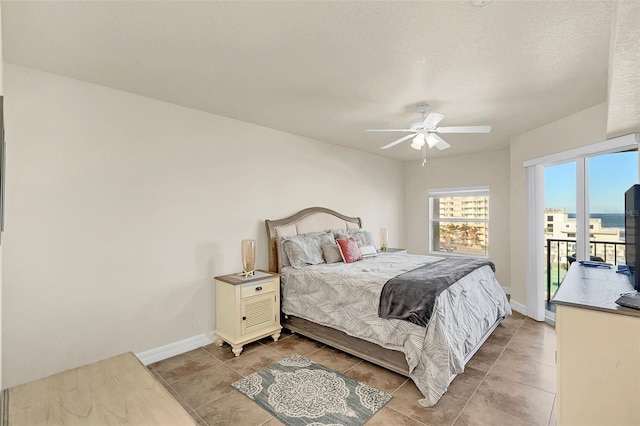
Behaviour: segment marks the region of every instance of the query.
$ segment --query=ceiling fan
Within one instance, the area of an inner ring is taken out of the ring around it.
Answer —
[[[366,132],[409,132],[410,134],[395,140],[380,148],[387,149],[399,144],[409,139],[414,138],[410,146],[417,150],[421,150],[426,145],[430,148],[436,147],[441,150],[447,149],[451,146],[437,134],[454,133],[487,133],[491,131],[491,126],[487,125],[477,126],[468,126],[436,127],[445,116],[442,114],[432,112],[427,115],[429,108],[429,104],[422,104],[417,106],[418,112],[422,114],[422,119],[409,125],[408,129],[367,129]]]

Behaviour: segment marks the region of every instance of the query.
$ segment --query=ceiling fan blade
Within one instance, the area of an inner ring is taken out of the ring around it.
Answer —
[[[407,135],[392,142],[380,148],[383,149],[387,149],[399,144],[400,143],[413,137],[417,134],[414,132],[413,134]]]
[[[366,129],[365,132],[415,132],[415,130],[407,129]]]
[[[422,125],[426,128],[433,128],[445,117],[443,114],[435,113],[431,113],[426,116],[426,117]]]
[[[488,133],[492,130],[490,125],[485,125],[483,126],[461,126],[443,127],[439,127],[435,129],[435,133]]]
[[[452,146],[449,144],[439,136],[436,134],[430,134],[429,137],[431,137],[437,140],[437,142],[434,146],[440,150],[444,150],[449,148]]]

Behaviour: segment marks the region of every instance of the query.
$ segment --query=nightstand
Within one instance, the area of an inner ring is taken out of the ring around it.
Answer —
[[[260,271],[255,271],[254,276],[244,277],[237,274],[233,274],[215,277],[216,293],[216,341],[220,347],[226,342],[232,346],[232,350],[235,356],[239,356],[245,344],[255,341],[270,335],[277,342],[282,328],[279,321],[280,311],[280,275],[275,273]]]

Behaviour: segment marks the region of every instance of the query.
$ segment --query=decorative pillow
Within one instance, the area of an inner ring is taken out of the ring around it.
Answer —
[[[360,229],[349,229],[345,230],[333,230],[331,231],[336,239],[344,239],[350,237],[354,237],[356,240],[359,246],[375,246],[372,235],[369,231],[367,231]]]
[[[322,248],[325,261],[327,264],[334,263],[342,262],[343,260],[339,248],[337,244],[333,244],[329,245],[323,245]]]
[[[351,263],[362,260],[362,256],[361,256],[357,241],[354,237],[350,237],[345,239],[337,239],[336,242],[338,245],[342,258],[345,263]]]
[[[283,246],[290,263],[295,268],[301,268],[310,265],[324,263],[324,259],[322,249],[322,245],[336,244],[332,234],[326,233],[310,233],[283,238]]]
[[[284,248],[284,238],[287,238],[285,237],[277,237],[278,251],[277,250],[279,266],[279,270],[282,270],[283,267],[291,266],[288,257]]]
[[[361,246],[359,247],[361,255],[363,258],[377,256],[377,251],[375,247],[370,245],[366,246]]]

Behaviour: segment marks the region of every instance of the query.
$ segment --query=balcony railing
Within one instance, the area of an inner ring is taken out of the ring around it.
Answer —
[[[546,291],[546,299],[548,303],[552,297],[560,284],[570,265],[576,260],[575,253],[576,240],[564,239],[547,239],[546,252],[547,261],[546,264],[547,286]],[[594,261],[600,261],[615,264],[625,260],[625,242],[590,241],[590,258]]]

